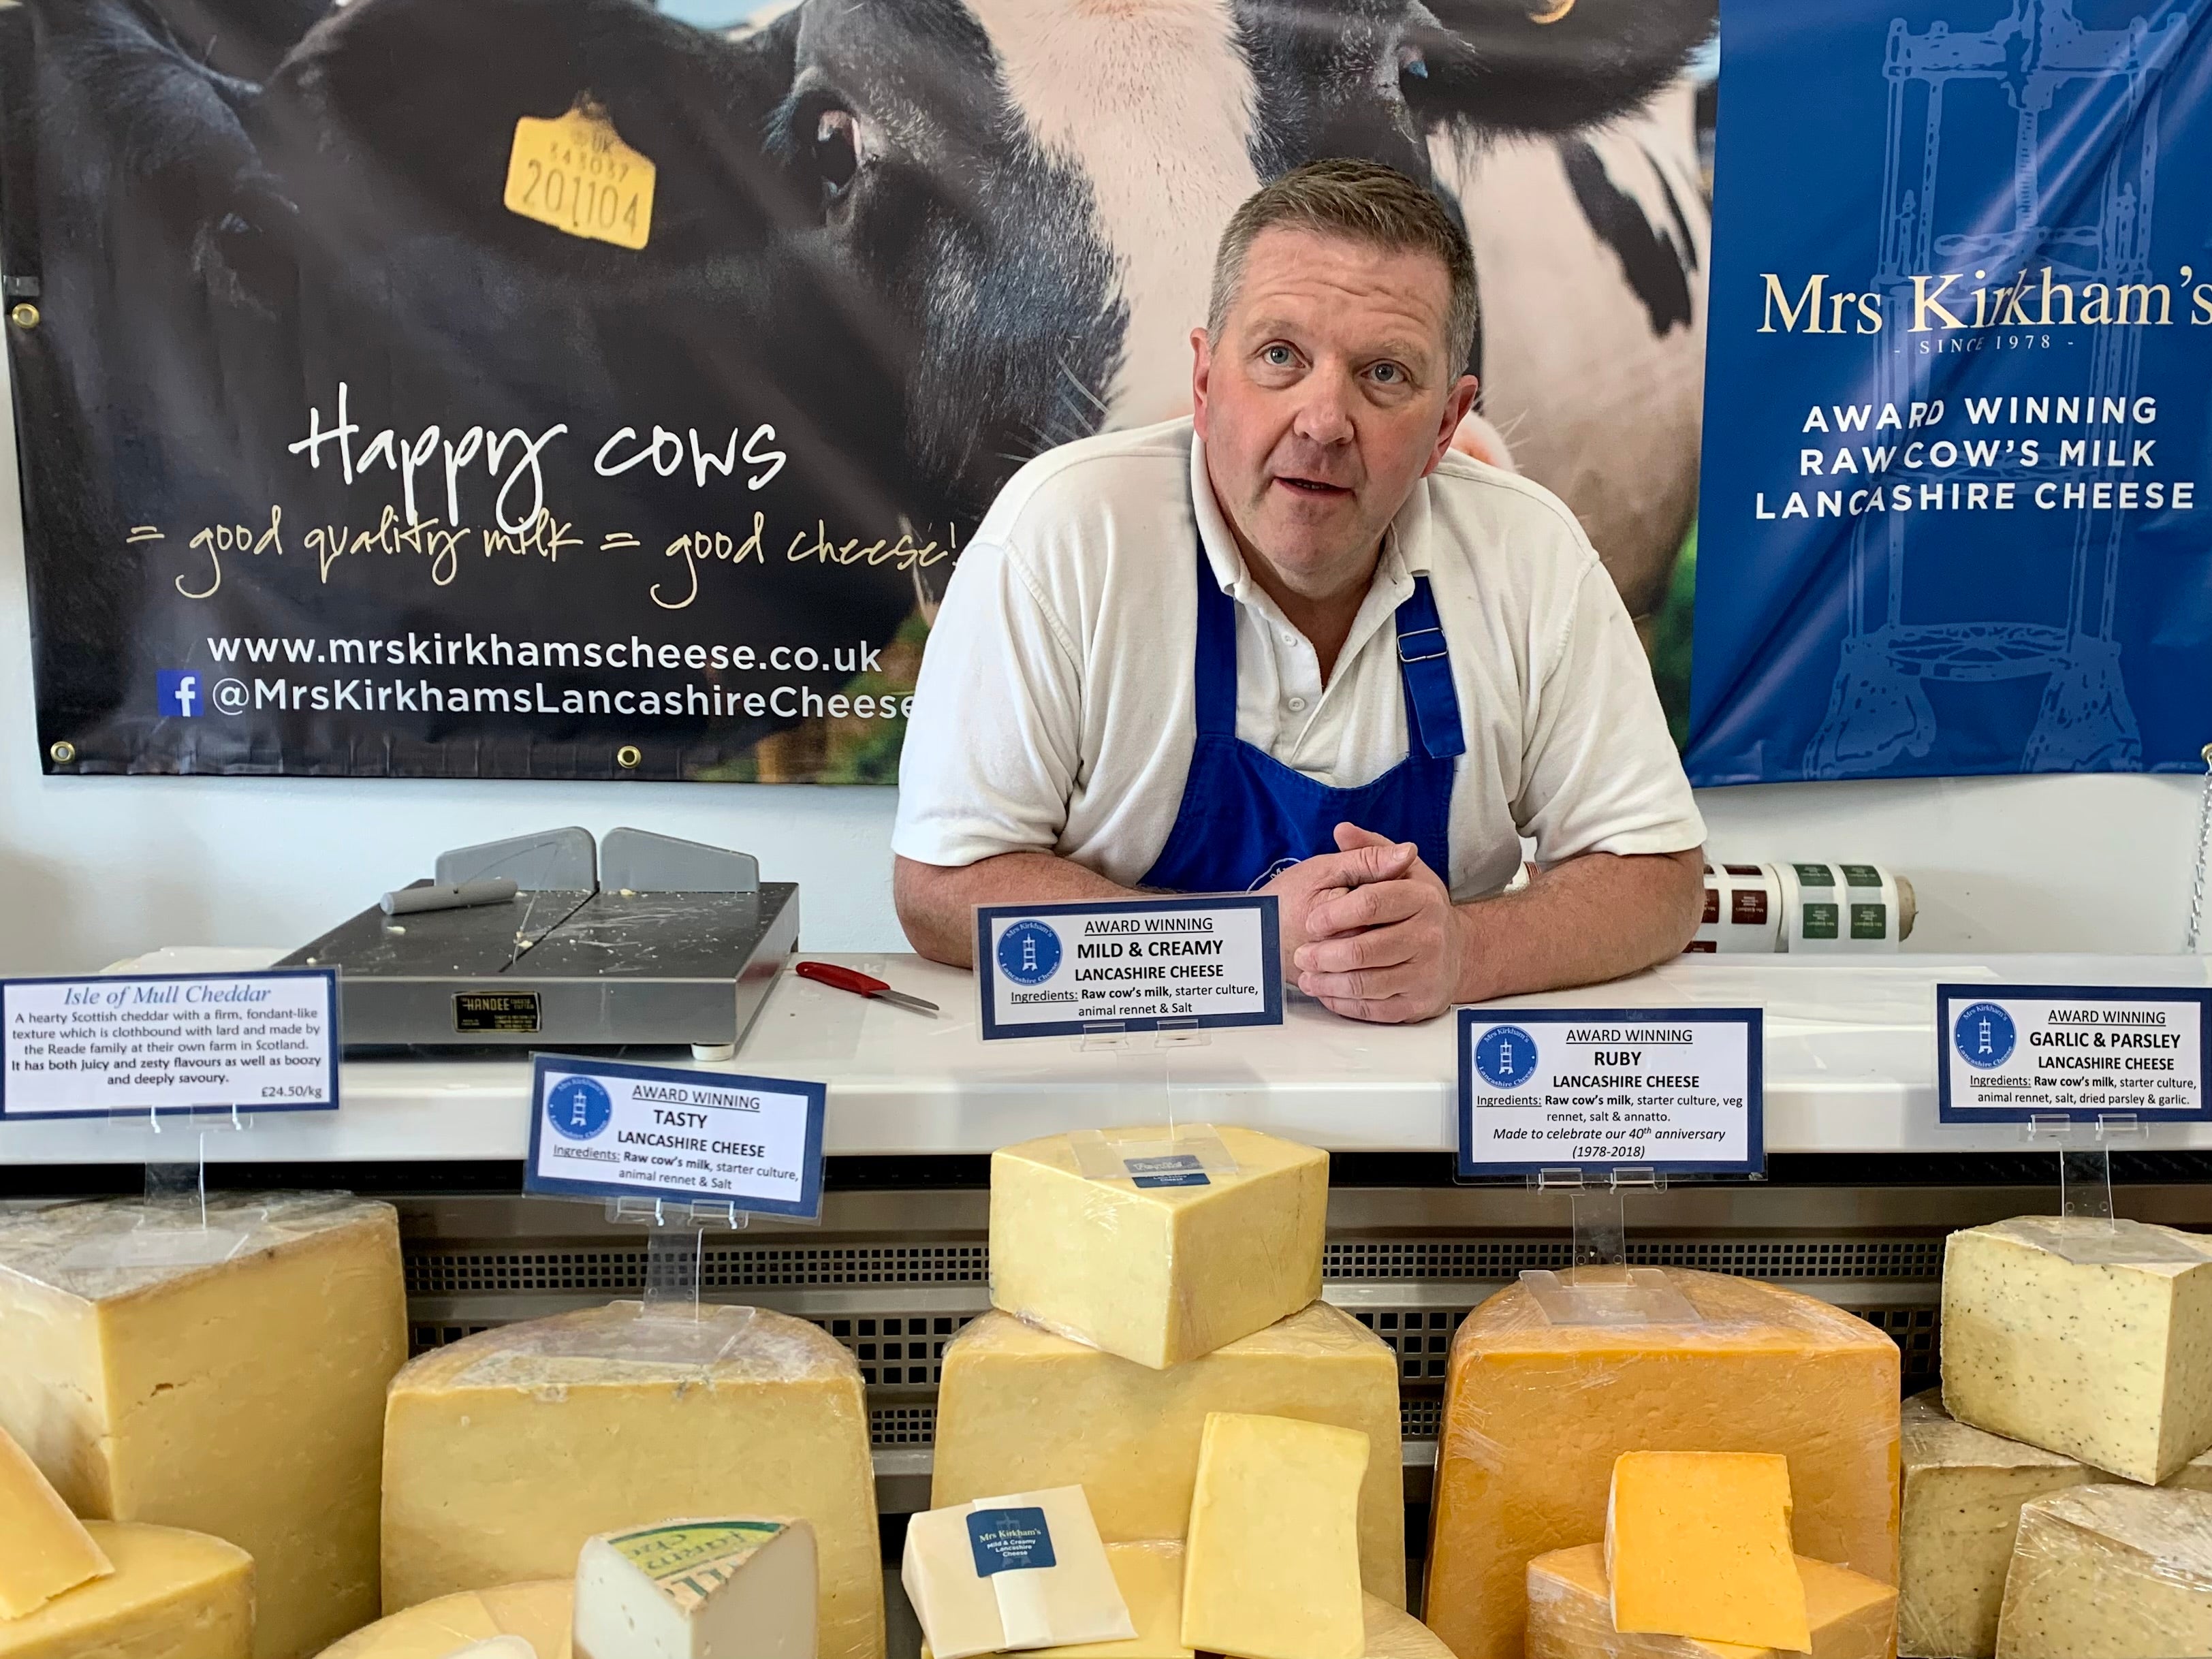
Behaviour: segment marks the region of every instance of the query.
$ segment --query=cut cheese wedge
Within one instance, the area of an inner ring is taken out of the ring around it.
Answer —
[[[369,1625],[325,1650],[319,1659],[453,1659],[483,1643],[510,1637],[529,1643],[538,1659],[570,1659],[574,1586],[568,1580],[516,1583],[438,1598]]]
[[[1361,1659],[1364,1639],[1358,1565],[1358,1504],[1370,1455],[1367,1437],[1356,1431],[1286,1419],[1239,1413],[1213,1413],[1205,1425],[1186,1548],[1182,1639],[1190,1648],[1248,1659]]]
[[[1957,1423],[1942,1408],[1939,1390],[1931,1389],[1906,1400],[1903,1411],[1903,1498],[1899,1583],[1899,1652],[1933,1659],[1992,1659],[1996,1650],[1999,1614],[2023,1503],[2071,1487],[2102,1482],[2111,1478],[2078,1461]],[[2196,1465],[2174,1476],[2173,1485],[2190,1485]]]
[[[1604,1551],[1616,1632],[1674,1635],[1802,1652],[1811,1646],[1805,1597],[1790,1547],[1791,1502],[1787,1459],[1770,1453],[1631,1452],[1616,1460],[1608,1504]]]
[[[2008,1576],[1998,1629],[1996,1659],[2173,1659],[2212,1654],[2212,1495],[2181,1489],[2153,1490],[2117,1484],[2097,1484],[2058,1492],[2023,1504],[2014,1554]]]
[[[390,1206],[331,1194],[213,1194],[203,1228],[139,1200],[105,1200],[0,1216],[0,1419],[78,1516],[190,1528],[230,1540],[253,1556],[259,1585],[255,1650],[260,1659],[297,1659],[377,1616],[378,1481],[385,1389],[406,1357],[405,1302],[396,1213]]]
[[[398,1608],[465,1589],[573,1572],[586,1539],[692,1516],[784,1516],[811,1523],[821,1573],[817,1625],[821,1659],[879,1659],[884,1649],[883,1583],[864,1386],[852,1353],[817,1326],[768,1310],[712,1307],[676,1341],[630,1302],[486,1331],[416,1358],[392,1382],[386,1412],[383,1547],[386,1605]]]
[[[0,1659],[250,1659],[254,1642],[254,1565],[246,1552],[222,1540],[180,1529],[132,1523],[93,1522],[86,1528],[114,1571],[55,1597],[26,1616],[0,1620]]]
[[[1411,1615],[1370,1595],[1364,1598],[1364,1659],[1453,1659],[1449,1650],[1433,1632]]]
[[[909,1520],[901,1577],[933,1652],[945,1659],[965,1659],[984,1653],[1125,1643],[1138,1634],[1079,1486],[998,1496],[915,1515]]]
[[[1102,1537],[1109,1543],[1182,1537],[1187,1529],[1205,1420],[1214,1411],[1256,1413],[1332,1425],[1366,1434],[1372,1449],[1359,1503],[1363,1586],[1395,1606],[1404,1602],[1406,1560],[1397,1357],[1379,1338],[1342,1311],[1317,1302],[1290,1318],[1186,1364],[1159,1371],[1101,1352],[997,1311],[974,1321],[945,1348],[938,1400],[932,1504],[939,1509],[1006,1492],[1077,1484],[1084,1487]]]
[[[1540,1555],[1528,1564],[1525,1579],[1528,1608],[1526,1659],[1790,1659],[1789,1651],[1665,1635],[1617,1632],[1613,1628],[1601,1544],[1594,1544]],[[1890,1587],[1852,1571],[1800,1556],[1795,1559],[1808,1609],[1812,1659],[1889,1659],[1893,1649],[1897,1594]]]
[[[23,1451],[4,1431],[0,1431],[0,1619],[21,1619],[62,1593],[114,1571],[91,1536]]]
[[[1749,1279],[1660,1268],[1697,1316],[1697,1323],[1625,1327],[1553,1324],[1527,1288],[1516,1285],[1487,1300],[1463,1322],[1453,1343],[1440,1440],[1426,1593],[1427,1621],[1462,1659],[1522,1659],[1527,1562],[1534,1556],[1601,1540],[1613,1463],[1629,1450],[1714,1449],[1780,1453],[1789,1459],[1797,1550],[1889,1583],[1895,1580],[1899,1353],[1893,1340],[1850,1314],[1808,1297]]]
[[[1102,1350],[1157,1369],[1197,1358],[1297,1312],[1319,1296],[1328,1194],[1327,1153],[1253,1130],[1224,1126],[1212,1132],[1237,1164],[1233,1170],[1197,1169],[1196,1155],[1177,1155],[1168,1127],[1086,1133],[1092,1164],[1119,1148],[1165,1149],[1153,1162],[1193,1166],[1149,1174],[1147,1160],[1105,1157],[1115,1178],[1092,1179],[1073,1135],[1053,1135],[1000,1150],[992,1159],[990,1220],[992,1297],[995,1305]]]
[[[1952,1233],[1946,1241],[1940,1325],[1944,1405],[1957,1421],[2051,1450],[2147,1486],[2166,1480],[2212,1444],[2212,1242],[2162,1226],[2079,1218],[2024,1217]]]
[[[729,1519],[680,1521],[595,1536],[584,1545],[578,1567],[574,1639],[576,1659],[816,1659],[817,1574],[813,1531],[805,1521]]]

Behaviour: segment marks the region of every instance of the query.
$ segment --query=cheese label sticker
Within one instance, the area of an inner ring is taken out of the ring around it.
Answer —
[[[577,1056],[543,1054],[534,1056],[530,1144],[523,1177],[526,1192],[582,1197],[623,1197],[727,1203],[734,1211],[810,1221],[820,1216],[826,1085],[815,1082],[745,1076],[704,1067],[651,1066]]]
[[[1757,1008],[1462,1010],[1459,1019],[1459,1174],[1469,1178],[1569,1169],[1756,1174],[1764,1170],[1762,1014]]]
[[[2212,989],[2176,988],[2032,986],[1962,983],[1937,985],[1936,1014],[1939,1122],[2024,1122],[2049,1116],[2087,1121],[2106,1116],[2154,1121],[2212,1121],[2205,1078],[2212,1069]]]
[[[623,142],[603,110],[587,100],[556,119],[524,117],[516,121],[502,202],[507,210],[577,238],[599,240],[635,251],[643,250],[649,241],[657,168],[652,161]]]
[[[246,972],[0,981],[0,1120],[336,1110],[338,1107],[340,1027],[338,972],[331,967]]]
[[[1197,1156],[1187,1153],[1152,1157],[1130,1157],[1122,1161],[1133,1186],[1139,1188],[1207,1186],[1212,1184]]]
[[[1010,1571],[1049,1568],[1057,1565],[1045,1511],[1039,1506],[972,1510],[965,1519],[975,1570],[980,1578]]]
[[[785,1529],[781,1522],[733,1521],[664,1525],[611,1537],[606,1542],[682,1607],[702,1605],[715,1588],[729,1580],[749,1558]]]
[[[975,950],[981,1036],[987,1039],[1282,1024],[1283,994],[1279,941],[1279,902],[1273,895],[1242,895],[1048,905],[978,907]]]

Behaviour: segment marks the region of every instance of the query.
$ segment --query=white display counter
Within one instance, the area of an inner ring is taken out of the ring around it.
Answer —
[[[1212,1031],[1194,1043],[1135,1035],[1115,1042],[1061,1037],[982,1043],[971,975],[907,956],[830,956],[942,1006],[935,1019],[784,975],[735,1059],[702,1068],[819,1080],[830,1085],[826,1150],[831,1156],[980,1154],[1033,1134],[1161,1117],[1262,1126],[1335,1152],[1449,1152],[1455,1146],[1453,1021],[1399,1029],[1349,1022],[1294,995],[1283,1027]],[[2197,957],[1900,955],[1880,957],[1686,957],[1620,982],[1497,1005],[1601,1007],[1757,1006],[1765,1010],[1765,1139],[1769,1153],[1992,1152],[2021,1148],[2020,1129],[1937,1126],[1933,988],[1938,981],[2212,986],[2212,959]],[[205,1135],[210,1161],[343,1162],[520,1160],[526,1150],[529,1063],[515,1059],[395,1059],[347,1062],[339,1113],[260,1116],[246,1136]],[[0,1164],[146,1162],[150,1136],[143,1121],[32,1123],[0,1127]],[[156,971],[252,968],[274,961],[281,951],[168,950],[118,967]],[[2154,1129],[2149,1148],[2212,1147],[2212,1125]]]

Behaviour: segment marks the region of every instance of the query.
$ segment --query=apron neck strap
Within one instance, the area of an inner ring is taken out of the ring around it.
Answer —
[[[1409,752],[1416,749],[1436,760],[1463,755],[1466,744],[1445,638],[1426,574],[1415,575],[1413,592],[1399,606],[1395,615],[1396,642],[1408,728]],[[1234,738],[1237,715],[1236,603],[1218,585],[1201,539],[1197,548],[1198,607],[1194,678],[1197,732],[1202,736]]]

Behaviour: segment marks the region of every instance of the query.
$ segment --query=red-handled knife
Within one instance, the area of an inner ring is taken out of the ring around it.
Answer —
[[[940,1012],[938,1005],[893,989],[888,983],[848,968],[816,961],[801,961],[795,965],[797,975],[871,999],[883,1000],[934,1017]]]

